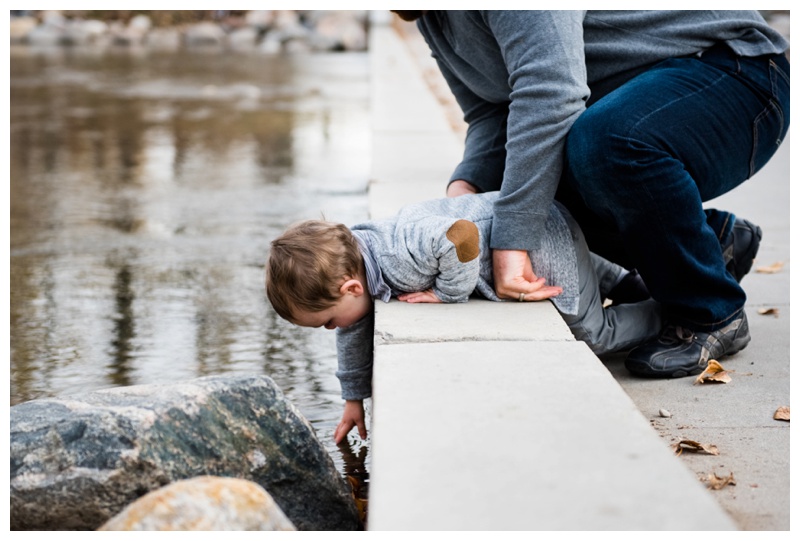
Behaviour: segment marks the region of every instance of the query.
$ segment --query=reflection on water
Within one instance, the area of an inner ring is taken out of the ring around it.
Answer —
[[[360,53],[277,56],[226,53],[134,54],[122,51],[38,50],[11,48],[10,166],[11,404],[42,397],[79,393],[111,386],[173,382],[213,374],[260,373],[270,375],[313,424],[342,471],[364,476],[364,455],[359,449],[337,449],[331,438],[341,413],[333,333],[292,327],[272,313],[263,293],[263,265],[270,240],[295,220],[324,216],[350,224],[365,220],[369,147],[366,55]]]

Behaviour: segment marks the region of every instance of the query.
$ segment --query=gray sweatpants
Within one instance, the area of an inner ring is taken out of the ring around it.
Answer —
[[[561,314],[576,339],[586,342],[597,356],[629,349],[659,334],[662,325],[660,304],[653,299],[631,304],[603,307],[603,298],[618,280],[619,276],[623,268],[590,252],[581,229],[571,216],[565,216],[573,235],[579,274],[579,307],[577,315]]]

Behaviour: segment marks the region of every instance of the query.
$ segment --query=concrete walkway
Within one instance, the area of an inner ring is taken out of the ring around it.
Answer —
[[[788,313],[771,320],[748,308],[754,335],[753,344],[734,361],[755,375],[734,374],[734,383],[713,387],[692,386],[691,378],[665,382],[633,381],[620,371],[621,360],[604,366],[583,343],[575,341],[550,303],[494,303],[474,299],[463,305],[410,305],[394,302],[376,305],[376,322],[369,530],[683,530],[788,529],[788,424],[765,418],[753,406],[757,403],[765,410],[788,404]],[[408,202],[443,196],[445,182],[461,154],[462,146],[400,37],[389,25],[372,25],[370,49],[373,84],[373,180],[369,190],[372,217],[391,215]],[[720,447],[721,456],[675,456],[669,445],[678,434]],[[764,257],[788,260],[788,198],[784,220],[774,216],[775,230],[786,229],[762,247]],[[712,494],[698,478],[697,473],[733,469],[738,485]],[[789,281],[785,272],[764,283],[776,295],[763,303],[776,305]],[[768,335],[778,329],[785,347],[774,344],[775,361],[762,360]],[[758,365],[786,367],[767,376],[746,360],[750,354]],[[659,408],[671,409],[673,418],[654,420]],[[761,380],[774,390],[767,394],[750,383]],[[743,521],[740,507],[760,507]],[[770,519],[756,520],[768,516],[764,508],[770,503],[777,507]],[[735,420],[724,412],[750,413]],[[789,176],[776,171],[777,184]],[[788,312],[788,297],[779,306]],[[762,465],[756,481],[756,461]],[[759,215],[741,213],[758,221]]]
[[[633,378],[625,370],[622,357],[606,362],[607,367],[667,443],[690,439],[716,445],[720,451],[720,456],[686,455],[680,458],[699,478],[713,473],[722,478],[733,474],[737,484],[712,493],[742,530],[790,530],[790,423],[772,419],[776,409],[790,404],[790,229],[789,166],[790,144],[788,138],[767,166],[754,177],[733,191],[707,204],[710,208],[723,208],[759,224],[763,230],[763,239],[753,270],[741,281],[748,297],[745,309],[749,321],[752,341],[744,352],[719,360],[730,373],[732,381],[724,385],[693,385],[694,378],[654,381]],[[776,274],[760,273],[755,269],[783,262],[784,268]],[[778,315],[761,315],[758,310],[775,308]],[[672,418],[661,418],[657,412],[662,408],[671,412]]]

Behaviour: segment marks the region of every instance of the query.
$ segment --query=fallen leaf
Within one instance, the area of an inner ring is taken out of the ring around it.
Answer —
[[[351,490],[356,493],[360,488],[361,483],[360,482],[355,476],[350,475],[346,475],[346,478],[349,482],[351,486]]]
[[[675,449],[676,454],[680,455],[684,450],[687,451],[715,455],[719,455],[719,450],[715,445],[709,444],[704,444],[691,440],[683,439],[673,446]]]
[[[366,522],[368,510],[368,503],[367,499],[359,498],[353,498],[358,512],[362,522]]]
[[[350,475],[345,475],[351,486],[352,494],[353,499],[362,522],[365,522],[367,518],[368,508],[368,500],[364,498],[359,497],[359,492],[360,494],[362,484],[360,480],[354,476]]]
[[[732,472],[726,477],[720,477],[713,473],[708,474],[705,480],[709,489],[714,490],[719,490],[724,487],[728,485],[736,485],[736,483]]]
[[[779,420],[790,421],[790,406],[780,406],[776,411],[773,417],[775,420]]]
[[[760,315],[773,315],[778,318],[779,313],[779,309],[777,308],[762,308],[757,311]]]
[[[708,361],[707,367],[696,379],[693,384],[710,382],[719,383],[727,383],[732,380],[721,364],[715,360],[712,359]]]
[[[771,265],[767,266],[761,266],[756,268],[756,272],[763,273],[767,273],[771,274],[778,273],[783,268],[784,264],[783,262],[776,262]]]

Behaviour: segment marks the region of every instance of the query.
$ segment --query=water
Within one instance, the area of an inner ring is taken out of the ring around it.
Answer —
[[[353,439],[349,445],[335,446],[331,438],[343,405],[337,380],[334,335],[329,330],[297,328],[277,318],[265,298],[263,266],[270,241],[292,222],[320,216],[350,224],[366,219],[369,146],[367,55],[363,53],[273,55],[211,51],[161,54],[128,50],[36,49],[13,47],[10,62],[10,334],[11,340],[10,403],[126,385],[177,382],[210,374],[269,374],[310,421],[342,473],[366,477],[368,445]]]

